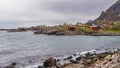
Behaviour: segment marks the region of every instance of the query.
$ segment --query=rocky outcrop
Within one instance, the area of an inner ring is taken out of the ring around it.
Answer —
[[[120,68],[120,52],[115,52],[111,53],[107,52],[105,53],[97,54],[93,56],[89,57],[91,56],[84,58],[84,60],[82,62],[77,64],[73,63],[68,65],[62,68]]]
[[[40,34],[53,35],[73,35],[73,33],[69,31],[64,30],[60,28],[51,28],[47,29],[39,30],[33,33],[36,34]]]
[[[55,68],[53,67],[60,68],[120,68],[119,65],[120,67],[120,49],[116,49],[111,51],[108,49],[110,48],[106,49],[107,50],[109,51],[104,51],[100,52],[95,50],[88,51],[79,53],[76,53],[70,56],[68,56],[61,58],[52,58],[45,60],[44,65],[44,67],[48,67]]]
[[[118,0],[118,1],[105,11],[104,13],[104,10],[101,14],[95,21],[120,21],[120,0]]]
[[[42,29],[35,32],[33,33],[36,34],[40,34],[51,35],[55,35],[59,36],[64,35],[84,35],[97,36],[120,36],[120,33],[118,32],[113,32],[101,30],[94,31],[92,30],[81,30],[83,29],[79,30],[76,30],[72,31],[64,29],[57,27],[56,28],[52,28]],[[91,29],[90,27],[89,29]]]

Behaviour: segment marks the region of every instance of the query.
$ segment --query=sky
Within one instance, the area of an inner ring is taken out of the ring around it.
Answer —
[[[0,28],[12,28],[23,27],[27,27],[39,25],[43,24],[44,25],[54,25],[66,23],[73,23],[73,24],[77,22],[82,22],[84,23],[88,21],[89,20],[93,20],[97,18],[101,13],[103,11],[104,11],[118,0],[0,0]]]

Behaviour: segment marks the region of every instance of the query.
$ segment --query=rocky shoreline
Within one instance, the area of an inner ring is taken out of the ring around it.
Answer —
[[[61,60],[62,59],[56,59],[56,60],[53,58],[51,58],[45,61],[44,64],[45,67],[61,68],[120,68],[120,49],[119,49],[112,51],[108,51],[98,52],[95,50],[90,51],[86,52],[78,53],[74,54],[71,56],[69,56]],[[57,63],[54,62],[58,61],[57,62]]]
[[[29,66],[24,68],[120,68],[120,49],[116,49],[112,50],[108,48],[109,49],[107,49],[103,51],[96,50],[86,51],[78,53],[76,53],[70,56],[67,56],[67,55],[63,57],[51,57],[48,59],[44,61],[42,65],[38,64],[37,66]],[[4,68],[18,68],[16,63],[11,63],[13,64],[3,67]],[[20,68],[22,68],[21,66]]]
[[[120,36],[120,32],[112,32],[100,30],[94,31],[92,31],[88,30],[90,31],[84,30],[77,30],[71,31],[63,29],[59,27],[48,27],[46,28],[37,30],[33,30],[21,29],[8,29],[4,30],[6,29],[0,31],[14,32],[22,32],[33,31],[33,34],[37,35],[41,34],[48,35],[63,36],[67,36],[76,35],[80,35],[93,36]]]
[[[95,36],[120,36],[120,33],[107,32],[97,31],[69,31],[58,28],[54,28],[56,29],[47,29],[35,31],[34,34],[39,34],[52,35],[60,36],[71,35],[82,35]]]

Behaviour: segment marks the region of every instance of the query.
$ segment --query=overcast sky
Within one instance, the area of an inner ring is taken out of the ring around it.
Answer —
[[[89,20],[93,20],[99,16],[102,11],[104,11],[110,6],[114,3],[115,3],[116,0],[0,0],[0,28],[11,28],[22,27],[33,26],[42,24],[51,25],[55,25],[61,23],[70,23],[81,22],[85,22]]]

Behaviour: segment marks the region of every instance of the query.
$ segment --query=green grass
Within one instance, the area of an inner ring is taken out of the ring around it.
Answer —
[[[120,29],[114,29],[109,27],[105,27],[101,29],[99,30],[101,31],[97,30],[92,30],[90,26],[75,26],[75,31],[70,31],[73,32],[77,32],[81,31],[86,32],[103,32],[116,33],[120,33]],[[64,30],[69,31],[68,28],[70,26],[57,26],[63,29]]]

